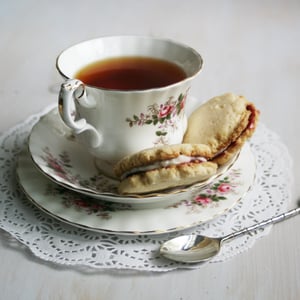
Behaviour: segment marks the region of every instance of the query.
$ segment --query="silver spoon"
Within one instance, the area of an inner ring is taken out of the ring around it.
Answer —
[[[223,237],[216,238],[208,237],[200,235],[186,235],[177,237],[163,243],[160,249],[160,254],[164,257],[175,261],[189,263],[195,263],[204,262],[211,259],[220,252],[221,247],[223,243],[240,236],[244,234],[248,234],[256,230],[264,227],[270,224],[274,224],[282,221],[288,218],[295,216],[300,213],[300,207],[291,210],[287,212],[274,217],[251,226],[232,233]]]

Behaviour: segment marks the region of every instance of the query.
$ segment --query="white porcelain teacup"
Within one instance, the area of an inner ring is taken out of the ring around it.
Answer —
[[[113,164],[124,156],[156,145],[181,143],[187,124],[187,119],[185,113],[185,103],[192,81],[202,68],[202,58],[196,51],[185,45],[168,40],[149,37],[129,36],[114,36],[94,39],[77,44],[65,50],[58,56],[56,64],[58,71],[66,80],[61,86],[59,97],[59,112],[66,125],[70,127],[77,138],[98,160],[97,165],[105,172],[111,175]],[[175,82],[160,87],[140,88],[130,88],[126,91],[122,88],[110,88],[97,86],[78,80],[78,72],[93,63],[119,57],[149,57],[174,63],[184,71],[185,77]]]

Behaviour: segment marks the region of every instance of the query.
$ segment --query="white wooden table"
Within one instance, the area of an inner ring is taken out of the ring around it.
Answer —
[[[61,50],[79,41],[105,35],[122,34],[152,35],[174,39],[190,45],[200,52],[204,59],[203,71],[195,82],[192,94],[204,100],[228,91],[244,95],[261,109],[261,121],[280,135],[294,160],[293,202],[287,205],[291,208],[296,205],[296,200],[300,193],[300,158],[299,126],[300,102],[299,94],[300,64],[300,1],[171,1],[146,0],[108,1],[101,0],[71,1],[1,1],[0,5],[0,95],[1,99],[0,128],[1,133],[51,103],[56,103],[57,99],[55,92],[60,79],[55,69],[55,58]],[[0,231],[0,299],[178,299],[300,299],[300,233],[300,217],[274,226],[270,234],[257,242],[251,249],[222,264],[208,264],[197,270],[189,271],[175,271],[161,274],[143,273],[131,274],[121,271],[101,271],[84,273],[76,269],[58,266],[37,259],[23,246],[10,237],[6,232]]]

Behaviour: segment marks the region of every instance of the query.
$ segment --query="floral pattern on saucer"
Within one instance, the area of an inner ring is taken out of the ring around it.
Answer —
[[[219,201],[226,201],[231,196],[237,194],[235,190],[238,186],[243,184],[240,181],[241,173],[240,169],[232,169],[228,175],[211,184],[206,188],[198,192],[189,199],[188,197],[169,206],[165,207],[165,209],[177,208],[184,205],[187,209],[186,213],[198,213],[199,208],[204,209],[212,208],[212,207],[216,208]],[[46,196],[60,197],[63,205],[67,208],[72,207],[79,211],[83,211],[88,215],[92,214],[102,219],[107,220],[112,218],[112,213],[121,210],[129,210],[133,207],[129,204],[124,204],[109,202],[100,202],[90,197],[81,195],[70,191],[60,186],[48,184],[44,194]]]
[[[73,207],[77,210],[85,211],[83,212],[87,215],[91,215],[93,214],[98,217],[102,219],[107,220],[112,218],[111,212],[122,210],[126,210],[131,209],[131,205],[127,204],[122,204],[104,201],[100,202],[88,196],[81,195],[75,192],[72,192],[58,185],[48,184],[45,190],[44,196],[61,197],[62,204],[65,208],[69,208]]]
[[[169,208],[176,208],[183,205],[189,208],[189,212],[195,212],[199,207],[203,208],[214,207],[218,206],[219,201],[223,201],[227,200],[229,196],[237,194],[236,189],[242,184],[240,180],[241,176],[241,169],[232,169],[226,176],[210,184],[207,188],[203,189],[200,193],[196,193],[191,199],[187,200],[182,200],[169,206]]]
[[[145,198],[130,202],[127,198],[122,202],[107,201],[103,196],[105,201],[101,198],[90,197],[89,194],[78,193],[49,181],[47,177],[41,175],[37,168],[33,164],[29,153],[25,152],[20,155],[18,163],[17,174],[20,185],[27,196],[36,206],[48,214],[62,221],[75,226],[99,232],[127,235],[138,235],[143,234],[154,235],[186,229],[211,220],[231,209],[242,198],[252,185],[255,175],[256,165],[250,147],[244,147],[233,168],[203,188],[195,187],[191,188],[185,193],[172,194],[164,197],[155,197],[155,203],[152,197],[148,203]],[[65,163],[64,168],[68,168],[69,164],[68,158],[64,153],[63,158]],[[63,170],[56,166],[60,173]],[[49,143],[50,148],[53,143]]]
[[[56,156],[50,151],[49,147],[42,148],[42,154],[44,154],[39,157],[47,164],[47,167],[53,171],[59,177],[63,180],[75,185],[88,189],[92,188],[101,190],[103,192],[112,192],[117,193],[117,186],[116,182],[110,179],[99,172],[88,178],[83,178],[79,173],[73,173],[74,168],[71,161],[70,154],[65,150],[60,153]]]

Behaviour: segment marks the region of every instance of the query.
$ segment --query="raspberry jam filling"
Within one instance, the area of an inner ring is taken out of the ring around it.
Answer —
[[[248,109],[251,113],[249,117],[248,124],[246,129],[253,129],[255,125],[255,121],[257,113],[259,113],[252,104],[248,104],[250,105],[247,105],[247,111]]]

